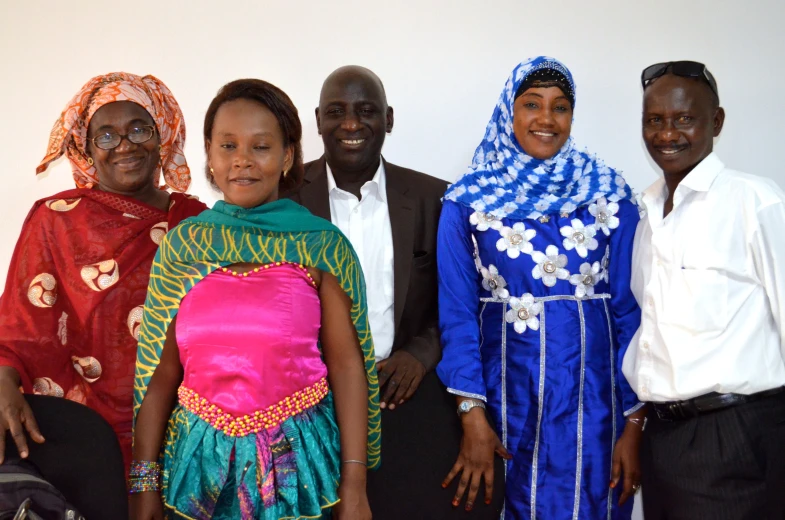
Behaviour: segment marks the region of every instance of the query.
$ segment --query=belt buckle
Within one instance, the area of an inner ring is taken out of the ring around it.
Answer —
[[[661,421],[672,422],[673,418],[662,409],[664,408],[668,409],[671,405],[661,405],[659,406],[654,406],[654,410],[657,416]]]

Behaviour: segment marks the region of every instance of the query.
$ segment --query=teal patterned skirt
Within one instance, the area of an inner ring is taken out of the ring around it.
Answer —
[[[285,420],[279,425],[253,433],[231,434],[217,429],[199,415],[181,405],[175,409],[174,443],[164,456],[164,486],[163,495],[166,517],[176,519],[213,520],[288,520],[330,518],[330,510],[338,501],[337,491],[340,477],[340,439],[334,411],[332,393],[328,393],[319,403]]]

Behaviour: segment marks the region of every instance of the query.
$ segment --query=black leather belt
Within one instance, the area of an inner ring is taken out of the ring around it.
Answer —
[[[706,394],[689,400],[658,403],[649,403],[660,420],[667,421],[677,421],[687,419],[711,412],[758,400],[762,398],[785,392],[785,386],[748,395],[729,393],[725,394],[715,393]]]

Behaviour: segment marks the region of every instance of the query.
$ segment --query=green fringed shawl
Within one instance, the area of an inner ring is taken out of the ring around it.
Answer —
[[[295,262],[333,274],[352,301],[351,315],[363,352],[369,392],[368,467],[374,469],[379,466],[381,432],[378,385],[373,344],[368,320],[364,279],[360,264],[350,243],[336,227],[326,220],[313,216],[307,209],[285,198],[249,210],[220,201],[211,209],[184,221],[165,235],[153,262],[142,324],[139,331],[139,342],[134,384],[134,419],[139,410],[150,380],[160,360],[168,327],[178,311],[183,297],[202,279],[217,268],[236,263],[262,264],[279,261]],[[167,432],[164,449],[169,451],[173,444],[173,422],[179,414],[173,413]]]

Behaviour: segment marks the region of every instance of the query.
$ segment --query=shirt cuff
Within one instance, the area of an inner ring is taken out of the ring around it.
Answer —
[[[448,387],[446,392],[463,397],[480,400],[487,403],[487,398],[483,395],[473,393],[465,392]]]
[[[644,402],[639,402],[639,403],[624,412],[624,417],[627,417],[641,409],[645,404]]]

